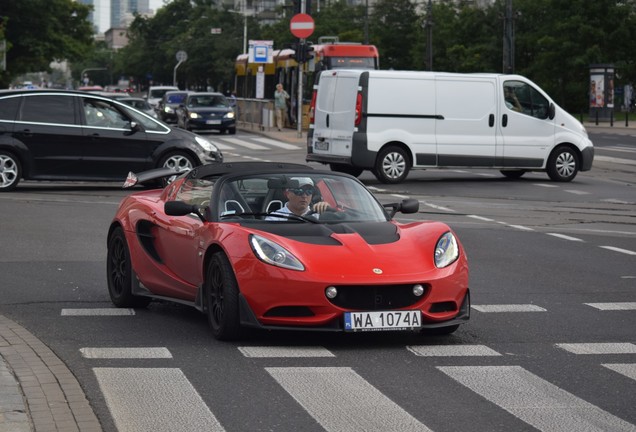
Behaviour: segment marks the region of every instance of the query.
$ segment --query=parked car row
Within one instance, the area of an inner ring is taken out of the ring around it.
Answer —
[[[130,171],[138,172],[161,167],[172,168],[178,172],[187,171],[198,165],[223,161],[222,152],[209,140],[188,131],[173,128],[145,113],[121,101],[93,93],[61,90],[12,90],[0,92],[0,192],[14,189],[22,179],[29,180],[122,181]]]

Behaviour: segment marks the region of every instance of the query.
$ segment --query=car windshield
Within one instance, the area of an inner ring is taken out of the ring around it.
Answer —
[[[183,101],[187,95],[186,93],[178,93],[174,94],[168,94],[166,95],[167,103],[178,104],[182,102],[184,102]]]
[[[191,97],[188,101],[188,107],[207,107],[220,108],[229,107],[229,104],[224,96],[220,95],[200,95]]]
[[[382,206],[362,184],[352,178],[335,174],[306,172],[297,174],[268,174],[240,176],[227,181],[217,183],[219,189],[215,191],[211,209],[221,221],[238,218],[276,223],[287,222],[297,223],[306,220],[289,214],[283,215],[285,205],[293,196],[304,196],[308,207],[318,202],[326,203],[328,210],[321,213],[317,218],[315,214],[308,221],[325,223],[345,221],[352,222],[387,221],[387,216]],[[310,211],[307,215],[312,216]]]

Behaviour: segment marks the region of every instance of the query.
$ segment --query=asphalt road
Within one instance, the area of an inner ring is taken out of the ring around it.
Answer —
[[[437,170],[413,172],[405,184],[389,186],[378,183],[368,172],[360,176],[384,203],[408,196],[421,200],[420,213],[401,220],[434,219],[448,222],[462,240],[469,257],[473,318],[450,337],[435,337],[396,333],[370,334],[330,334],[298,332],[255,333],[242,342],[224,343],[212,339],[204,316],[189,307],[155,301],[148,309],[113,315],[105,284],[106,229],[124,192],[113,184],[64,184],[23,182],[16,192],[1,194],[0,313],[21,324],[45,343],[69,366],[83,387],[105,431],[345,431],[460,431],[548,431],[561,430],[636,431],[636,164],[636,139],[632,134],[594,133],[597,160],[592,171],[580,174],[573,183],[553,183],[543,173],[531,173],[518,180],[508,180],[493,170]],[[304,163],[304,147],[275,147],[255,135],[218,136],[228,160],[282,160]]]

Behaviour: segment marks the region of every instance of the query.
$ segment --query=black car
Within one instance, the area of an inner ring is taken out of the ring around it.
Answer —
[[[222,93],[192,93],[188,95],[184,103],[180,105],[177,110],[178,126],[190,130],[219,130],[221,133],[228,132],[235,135],[236,131],[236,123],[234,110],[227,98]]]
[[[191,92],[185,91],[167,91],[158,103],[157,110],[158,118],[167,123],[176,123],[177,121],[176,110],[180,104],[183,104],[187,96]]]
[[[208,140],[186,131],[172,128],[153,118],[125,104],[112,99],[85,92],[57,90],[14,90],[0,92],[0,192],[14,189],[21,180],[123,181],[130,171],[136,172],[162,167],[169,167],[179,171],[185,171],[202,164],[223,161],[223,156],[218,147]]]

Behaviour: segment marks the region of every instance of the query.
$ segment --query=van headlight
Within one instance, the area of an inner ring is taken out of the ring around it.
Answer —
[[[199,136],[195,136],[195,140],[205,151],[210,152],[218,152],[218,149],[214,144],[207,140]]]
[[[263,262],[276,266],[293,270],[304,271],[304,266],[292,253],[276,243],[260,236],[252,234],[249,239],[251,247],[255,255]]]
[[[447,232],[441,236],[437,242],[434,253],[434,259],[436,267],[441,268],[447,267],[458,259],[459,255],[459,250],[457,241],[454,235],[450,232]]]

